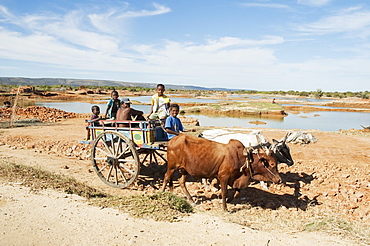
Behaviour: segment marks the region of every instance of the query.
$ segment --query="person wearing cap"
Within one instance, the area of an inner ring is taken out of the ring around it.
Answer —
[[[142,111],[136,110],[132,108],[131,107],[131,102],[129,98],[121,98],[121,105],[117,112],[116,119],[118,121],[128,121],[135,120],[139,121],[141,120],[145,120],[144,116]],[[129,124],[119,124],[120,127],[125,127]]]

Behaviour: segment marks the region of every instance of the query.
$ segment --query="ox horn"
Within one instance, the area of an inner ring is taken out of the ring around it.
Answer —
[[[262,145],[262,142],[260,136],[258,134],[256,135],[257,143],[260,145]]]
[[[289,135],[290,137],[291,132],[287,132],[283,139],[282,140],[283,143],[285,143],[288,137]]]

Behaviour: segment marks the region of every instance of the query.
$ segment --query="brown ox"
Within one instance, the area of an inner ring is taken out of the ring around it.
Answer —
[[[240,189],[247,187],[251,178],[263,181],[272,181],[277,183],[282,182],[277,170],[277,161],[272,151],[261,149],[255,149],[245,148],[240,141],[232,139],[228,144],[224,144],[205,139],[184,134],[181,134],[169,141],[167,151],[168,166],[161,191],[164,191],[168,182],[171,190],[173,189],[172,178],[175,170],[179,170],[182,175],[179,181],[181,188],[186,195],[189,201],[194,202],[185,185],[186,177],[189,174],[197,178],[206,178],[210,179],[217,178],[220,183],[222,195],[222,205],[224,210],[226,210],[227,185],[233,186],[237,192],[234,197],[238,194]]]

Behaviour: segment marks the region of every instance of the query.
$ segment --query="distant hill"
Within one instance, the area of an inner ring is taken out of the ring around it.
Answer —
[[[37,86],[46,85],[50,86],[54,85],[77,86],[108,86],[117,87],[119,86],[134,87],[138,86],[146,88],[155,88],[158,83],[143,83],[125,82],[105,80],[74,79],[52,78],[33,78],[11,77],[0,77],[0,84],[7,85],[22,85]],[[227,91],[235,91],[238,89],[214,88],[209,88],[197,86],[178,85],[166,84],[166,88],[172,89],[189,90],[204,90]]]

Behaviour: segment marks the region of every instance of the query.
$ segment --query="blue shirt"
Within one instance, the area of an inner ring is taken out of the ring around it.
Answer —
[[[169,116],[166,120],[165,125],[165,129],[169,128],[170,129],[175,132],[179,132],[184,130],[183,126],[179,118],[171,116]],[[177,135],[174,135],[167,133],[168,139],[171,139]]]

